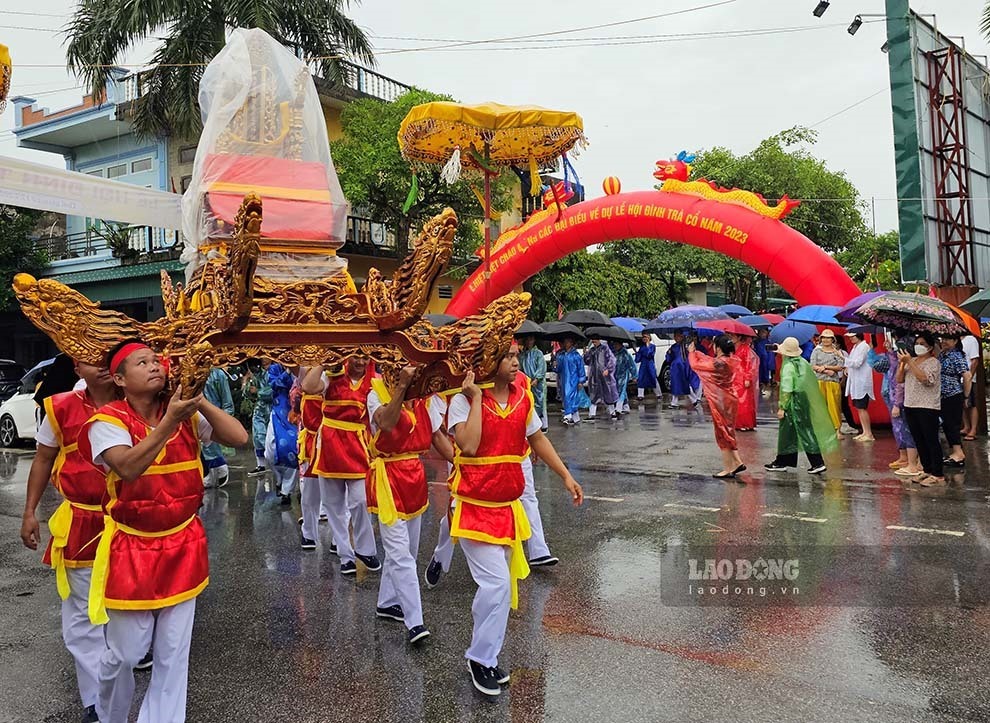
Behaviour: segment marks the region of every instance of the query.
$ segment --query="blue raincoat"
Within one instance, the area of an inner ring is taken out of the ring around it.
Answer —
[[[618,394],[618,404],[623,405],[628,402],[628,382],[636,376],[636,369],[634,360],[628,349],[621,347],[617,350],[613,349],[616,358],[615,371],[615,377]]]
[[[639,368],[637,380],[637,387],[640,389],[655,389],[658,384],[658,379],[655,361],[656,347],[653,343],[645,344],[641,343],[636,352],[635,357],[635,362],[639,364]]]
[[[207,378],[203,392],[204,396],[210,403],[231,415],[234,415],[234,406],[230,387],[229,378],[225,372],[218,368],[213,368]],[[205,469],[210,470],[225,465],[226,461],[223,455],[221,446],[215,442],[202,445],[202,453]]]
[[[264,455],[267,429],[271,417],[272,401],[272,390],[267,369],[260,369],[255,376],[255,381],[258,387],[256,403],[252,415],[252,440],[256,453],[259,457]]]
[[[543,353],[539,348],[534,346],[533,348],[520,351],[518,357],[521,371],[531,380],[531,388],[534,399],[536,412],[546,426],[547,421],[546,402],[546,379],[547,365]]]
[[[700,380],[689,365],[686,352],[686,346],[684,342],[679,342],[670,347],[666,354],[666,361],[670,364],[671,392],[672,396],[679,396],[688,395],[700,385]]]
[[[760,362],[760,383],[767,384],[771,382],[776,368],[776,353],[767,350],[768,339],[757,338],[753,344],[753,347],[759,358]]]
[[[274,465],[293,468],[297,466],[297,427],[289,421],[289,414],[291,410],[290,391],[295,380],[292,374],[278,364],[272,364],[268,370],[268,378],[271,388],[272,398],[271,421],[273,428],[275,444],[274,455]]]
[[[562,401],[564,414],[572,414],[578,411],[580,404],[580,394],[578,385],[586,382],[586,377],[584,361],[582,355],[574,348],[569,351],[562,350],[557,354],[556,365],[558,394]]]

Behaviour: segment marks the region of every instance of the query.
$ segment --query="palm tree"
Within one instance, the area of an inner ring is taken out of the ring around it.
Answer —
[[[142,94],[135,102],[132,122],[139,135],[192,137],[203,127],[197,99],[199,82],[207,62],[223,48],[228,28],[261,28],[282,43],[297,50],[304,57],[316,58],[318,74],[335,85],[346,79],[349,68],[340,61],[342,55],[367,64],[375,63],[370,43],[364,31],[342,13],[349,0],[82,0],[68,27],[67,67],[86,82],[94,96],[105,91],[113,64],[133,45],[164,31],[151,61],[152,69],[142,79]]]

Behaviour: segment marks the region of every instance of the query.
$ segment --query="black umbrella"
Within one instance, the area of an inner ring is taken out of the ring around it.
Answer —
[[[448,325],[458,321],[458,317],[447,314],[427,314],[422,317],[435,327],[440,327]]]
[[[604,340],[628,343],[635,343],[635,339],[631,332],[616,326],[596,326],[587,328],[583,331],[589,339],[596,336]]]
[[[577,326],[569,323],[560,321],[561,322],[549,322],[542,325],[544,331],[543,338],[550,340],[559,341],[568,336],[572,337],[580,344],[584,344],[586,341],[584,334]]]
[[[544,328],[535,322],[528,319],[526,319],[515,333],[514,336],[520,337],[529,335],[542,337],[545,332]]]
[[[580,309],[569,312],[563,317],[562,321],[579,327],[594,326],[612,326],[613,324],[611,320],[601,312],[594,310],[584,309]]]

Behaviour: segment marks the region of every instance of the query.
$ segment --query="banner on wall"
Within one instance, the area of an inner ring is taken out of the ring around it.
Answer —
[[[8,157],[0,156],[0,203],[34,209],[136,225],[149,226],[171,229],[180,229],[182,225],[180,195],[86,175]]]

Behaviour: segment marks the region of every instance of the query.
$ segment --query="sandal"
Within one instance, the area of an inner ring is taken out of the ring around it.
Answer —
[[[899,469],[905,467],[908,463],[900,460],[896,460],[888,464],[889,469]]]
[[[976,436],[972,435],[966,435],[962,438],[966,441],[974,441],[976,440]]]
[[[895,475],[907,477],[915,477],[919,476],[923,474],[923,472],[909,470],[906,466],[893,471]]]
[[[944,477],[936,477],[932,475],[927,475],[924,479],[920,481],[920,485],[924,487],[942,486],[946,486],[946,481]]]

